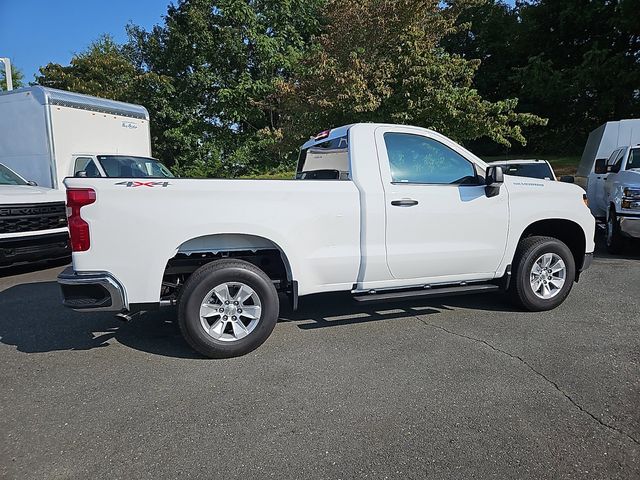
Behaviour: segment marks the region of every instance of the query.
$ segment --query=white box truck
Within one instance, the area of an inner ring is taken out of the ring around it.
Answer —
[[[576,183],[581,186],[590,193],[590,197],[595,196],[595,190],[601,188],[603,179],[601,174],[595,172],[596,162],[598,159],[603,166],[613,151],[619,147],[631,146],[640,143],[640,119],[626,119],[622,120],[606,122],[591,132],[586,143],[577,172],[576,179]]]
[[[67,176],[150,177],[171,176],[170,172],[158,162],[151,158],[149,114],[143,106],[114,101],[80,94],[37,86],[0,93],[0,162],[25,178],[43,187],[64,189],[63,180]]]

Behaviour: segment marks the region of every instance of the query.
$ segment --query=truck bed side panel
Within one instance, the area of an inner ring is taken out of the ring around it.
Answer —
[[[181,244],[192,239],[215,234],[245,234],[266,238],[280,247],[289,262],[294,280],[299,281],[299,295],[336,290],[350,290],[357,279],[360,255],[360,208],[357,187],[349,181],[204,180],[174,179],[153,186],[120,179],[69,178],[65,181],[66,187],[93,188],[96,192],[97,202],[82,208],[82,217],[90,224],[91,246],[90,251],[73,254],[75,271],[109,271],[125,286],[128,303],[158,302],[162,277],[167,261],[175,255]]]

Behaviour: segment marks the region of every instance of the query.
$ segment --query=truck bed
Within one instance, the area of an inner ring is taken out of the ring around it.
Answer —
[[[96,192],[96,203],[82,207],[82,217],[89,225],[91,236],[91,250],[73,253],[74,269],[87,272],[103,270],[107,264],[111,273],[127,286],[127,296],[137,302],[157,302],[160,295],[161,282],[167,262],[180,251],[192,255],[198,255],[198,246],[215,241],[216,236],[242,233],[246,245],[235,244],[235,248],[261,249],[273,244],[286,255],[285,262],[293,270],[293,277],[300,280],[300,295],[325,291],[350,290],[357,279],[360,254],[360,203],[358,189],[352,181],[326,181],[167,179],[148,180],[101,178],[66,178],[65,185],[69,188],[93,188]]]

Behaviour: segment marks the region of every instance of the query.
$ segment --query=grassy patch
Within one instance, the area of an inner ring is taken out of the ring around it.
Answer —
[[[500,156],[482,157],[483,160],[487,162],[510,160],[523,159],[536,159],[547,160],[552,166],[557,176],[559,177],[563,175],[575,175],[580,161],[581,156],[561,156],[528,154],[530,155],[506,155]]]

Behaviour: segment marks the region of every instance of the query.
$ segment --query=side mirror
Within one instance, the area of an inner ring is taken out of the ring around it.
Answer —
[[[487,187],[494,187],[492,188],[499,187],[504,181],[504,175],[502,167],[498,166],[489,166],[486,171],[486,180],[485,182]]]
[[[87,175],[86,171],[77,171],[75,175],[76,178],[86,178],[87,176]]]
[[[504,181],[504,176],[503,172],[502,167],[498,166],[489,166],[486,171],[485,188],[485,193],[487,197],[491,197],[495,196],[499,194],[500,188]]]
[[[606,159],[602,158],[596,160],[594,169],[594,173],[599,174],[603,174],[607,173]]]
[[[571,183],[575,183],[575,177],[571,175],[564,175],[560,177],[560,182]]]
[[[34,181],[28,181],[28,183],[27,181],[28,185],[33,186],[38,186],[38,184]]]

